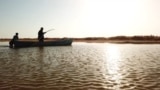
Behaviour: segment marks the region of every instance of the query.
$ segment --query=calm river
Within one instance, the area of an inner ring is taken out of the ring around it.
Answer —
[[[43,48],[37,47],[23,48],[15,49],[11,49],[5,46],[8,43],[0,42],[0,90],[160,90],[160,44],[120,44],[98,43],[75,43],[71,46],[44,47]]]

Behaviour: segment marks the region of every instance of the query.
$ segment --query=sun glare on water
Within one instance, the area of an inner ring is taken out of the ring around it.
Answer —
[[[117,86],[114,88],[118,89],[118,84],[119,86],[120,85],[121,73],[119,72],[120,70],[120,62],[121,58],[120,55],[121,57],[120,52],[118,47],[113,45],[109,45],[108,47],[107,45],[106,52],[106,68],[107,70],[109,75],[109,79],[115,83],[117,84]]]
[[[107,55],[108,53],[107,57],[108,55],[107,60],[108,64],[107,67],[110,74],[116,74],[118,72],[119,68],[119,62],[120,54],[118,48],[119,47],[113,46],[112,45],[108,47],[107,50]]]

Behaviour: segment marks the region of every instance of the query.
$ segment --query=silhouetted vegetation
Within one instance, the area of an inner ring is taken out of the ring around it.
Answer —
[[[160,40],[160,36],[155,36],[152,35],[148,36],[119,36],[107,38],[110,40],[154,40],[152,41]]]
[[[155,41],[160,40],[160,36],[155,36],[152,35],[148,36],[119,36],[104,38],[106,37],[93,37],[79,38],[73,38],[73,40],[140,40],[138,41],[144,40],[149,41],[147,40],[151,41]]]
[[[77,38],[69,38],[74,40],[72,41],[79,42],[105,42],[120,43],[160,43],[160,36],[148,35],[150,36],[140,36],[136,35],[138,36],[121,36],[107,37],[91,37]],[[56,40],[68,38],[69,37],[66,37],[62,38],[46,38],[43,40]],[[36,38],[20,38],[20,40],[29,40],[38,41],[38,39]],[[12,39],[6,38],[1,38],[0,41],[9,41]]]

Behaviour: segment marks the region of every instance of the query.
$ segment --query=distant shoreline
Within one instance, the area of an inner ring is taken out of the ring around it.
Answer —
[[[152,37],[154,36],[148,36],[144,38],[144,35],[142,39],[142,36],[137,38],[138,37],[126,37],[122,36],[124,37],[117,36],[117,37],[106,38],[102,37],[94,38],[96,37],[82,38],[69,38],[74,40],[72,41],[75,42],[79,42],[94,43],[109,43],[124,44],[160,44],[160,37],[154,37],[156,36]],[[22,38],[19,40],[32,41],[37,41],[37,39],[35,38]],[[45,41],[56,40],[63,39],[65,38],[45,38]],[[4,39],[0,39],[0,42],[8,42],[12,39],[6,38]]]
[[[122,44],[160,44],[160,41],[149,41],[135,40],[74,40],[74,42],[80,42],[93,43],[109,43]]]

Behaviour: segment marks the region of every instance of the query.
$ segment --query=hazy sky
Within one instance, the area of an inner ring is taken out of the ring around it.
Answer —
[[[9,38],[13,36],[18,31],[20,38],[33,38],[37,37],[37,32],[39,31],[40,27],[44,27],[44,31],[50,29],[54,28],[55,30],[47,33],[44,37],[91,37],[107,37],[111,36],[124,35],[128,36],[133,35],[160,35],[160,0],[0,0],[0,38]]]

